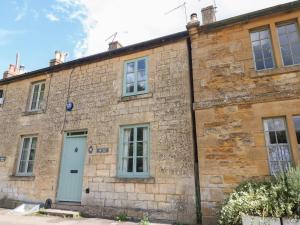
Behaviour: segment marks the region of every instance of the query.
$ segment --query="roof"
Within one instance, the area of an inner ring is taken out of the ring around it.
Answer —
[[[287,3],[278,5],[260,10],[237,16],[226,19],[212,23],[200,26],[200,29],[206,31],[214,30],[220,28],[230,25],[236,24],[237,23],[246,22],[250,20],[255,19],[259,17],[277,14],[280,13],[285,13],[289,12],[294,11],[300,8],[300,0],[299,0]]]
[[[0,85],[9,83],[30,78],[44,74],[51,73],[63,70],[72,68],[76,66],[85,64],[99,61],[109,59],[120,56],[137,52],[161,46],[165,44],[176,42],[176,41],[188,38],[188,34],[187,30],[182,32],[176,33],[166,36],[161,37],[147,41],[131,45],[113,50],[104,52],[97,54],[81,58],[53,66],[44,68],[19,75],[12,77],[0,80]]]

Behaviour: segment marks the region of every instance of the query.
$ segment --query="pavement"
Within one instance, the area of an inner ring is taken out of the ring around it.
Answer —
[[[4,209],[0,209],[0,225],[138,225],[138,223],[130,222],[119,222],[112,220],[103,219],[97,218],[84,218],[74,219],[57,217],[53,216],[33,215],[23,215],[13,214],[10,210]],[[152,223],[150,224],[153,225],[162,225],[162,224],[155,223],[157,224]]]

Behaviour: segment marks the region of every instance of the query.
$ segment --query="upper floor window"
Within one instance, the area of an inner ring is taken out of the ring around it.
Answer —
[[[32,86],[31,95],[30,100],[29,111],[37,111],[41,109],[41,105],[43,101],[45,88],[45,82],[41,82],[37,83],[34,83]]]
[[[119,148],[120,146],[119,157],[119,170],[118,175],[125,177],[147,177],[149,174],[149,125],[136,125],[130,126],[121,127]]]
[[[3,90],[0,90],[0,105],[2,105],[4,101],[4,94]]]
[[[281,51],[282,58],[284,66],[286,66],[300,64],[300,41],[298,25],[296,22],[295,22],[287,24],[279,25],[277,27],[278,32]]]
[[[287,132],[286,126],[286,122],[284,118],[271,118],[263,120],[264,126],[265,138],[268,151],[268,155],[271,174],[274,175],[279,172],[287,171],[292,164],[292,160]]]
[[[295,126],[297,139],[298,144],[298,148],[300,151],[300,116],[295,116],[294,118],[294,122]]]
[[[36,148],[37,142],[37,137],[23,137],[22,139],[22,143],[20,155],[19,162],[17,170],[17,174],[20,175],[31,175],[33,172],[33,168],[35,157]]]
[[[263,30],[255,31],[251,32],[251,38],[253,53],[255,61],[255,66],[257,71],[258,70],[271,69],[275,67],[273,52],[269,29],[265,29]]]
[[[125,62],[124,75],[124,80],[123,95],[125,96],[141,94],[146,93],[148,88],[148,83],[147,58],[140,58],[138,59]]]

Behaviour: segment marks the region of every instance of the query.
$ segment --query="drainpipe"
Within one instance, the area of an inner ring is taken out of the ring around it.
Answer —
[[[191,110],[192,128],[193,143],[194,161],[194,170],[195,186],[196,206],[197,224],[202,224],[201,205],[200,185],[199,174],[199,167],[198,152],[197,137],[196,128],[195,111],[193,106],[194,102],[194,89],[193,76],[193,72],[192,55],[191,42],[190,38],[187,38],[188,59],[189,63],[189,73],[190,93]]]

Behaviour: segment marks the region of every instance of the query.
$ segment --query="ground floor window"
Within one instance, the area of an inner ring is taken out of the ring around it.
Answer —
[[[149,125],[143,124],[144,125],[123,126],[120,130],[119,156],[119,168],[118,170],[119,176],[126,177],[147,177],[149,174]]]
[[[295,116],[294,118],[294,122],[295,126],[297,139],[298,144],[298,148],[300,151],[300,116]]]
[[[32,137],[22,137],[22,142],[20,155],[19,162],[17,170],[17,174],[20,175],[31,175],[33,171],[33,167],[35,158],[36,147],[37,141],[37,137]]]
[[[271,174],[274,175],[279,172],[288,170],[292,163],[292,160],[290,148],[287,132],[285,118],[270,118],[268,119],[264,119],[264,126],[265,138],[268,151],[269,162]]]

